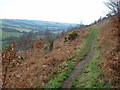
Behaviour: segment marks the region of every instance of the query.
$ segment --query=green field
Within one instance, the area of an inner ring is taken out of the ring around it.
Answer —
[[[6,42],[5,41],[1,41],[2,40],[4,39],[12,36],[13,37],[18,37],[22,35],[23,33],[12,32],[8,32],[2,31],[0,29],[0,50],[2,49],[3,43],[6,47],[8,45],[5,45]]]
[[[6,29],[10,31],[10,30],[14,29],[14,32],[16,30],[17,31],[24,32],[22,31],[27,32],[28,32],[32,30],[33,31],[37,31],[44,30],[48,29],[52,31],[59,31],[66,30],[71,27],[74,27],[78,24],[72,23],[65,23],[55,22],[47,21],[35,20],[31,20],[17,19],[0,19],[1,22],[2,20],[2,29],[3,27],[2,31],[3,29],[6,30]]]
[[[0,37],[1,39],[5,39],[5,38],[13,36],[14,37],[18,37],[22,35],[22,33],[13,32],[9,32],[1,31],[0,29],[0,34],[1,32]]]
[[[30,32],[31,30],[30,29],[26,29],[22,28],[12,27],[9,26],[6,28],[10,29],[14,29],[21,32]],[[2,28],[6,27],[7,26],[2,26]],[[3,31],[4,31],[4,30],[3,29]]]

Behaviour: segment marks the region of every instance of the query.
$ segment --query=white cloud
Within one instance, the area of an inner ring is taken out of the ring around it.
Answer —
[[[0,11],[2,11],[2,14],[0,14],[1,19],[2,18],[11,18],[16,19],[14,18],[21,19],[29,19],[44,20],[53,21],[64,22],[68,22],[79,23],[82,19],[83,23],[88,24],[99,18],[100,16],[104,16],[106,14],[107,8],[103,3],[104,0],[1,0],[0,3]]]

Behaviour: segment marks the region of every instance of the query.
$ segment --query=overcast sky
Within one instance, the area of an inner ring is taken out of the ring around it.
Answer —
[[[52,21],[63,22],[76,23],[80,23],[82,21],[83,24],[89,24],[96,20],[101,16],[105,16],[107,14],[108,10],[108,8],[104,5],[103,1],[104,2],[108,0],[0,0],[0,11],[3,11],[0,14],[0,18],[17,19],[21,19],[38,20]]]

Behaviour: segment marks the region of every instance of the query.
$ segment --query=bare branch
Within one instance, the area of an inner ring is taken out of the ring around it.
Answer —
[[[120,0],[110,0],[104,4],[112,11],[112,13],[117,14],[120,12]]]

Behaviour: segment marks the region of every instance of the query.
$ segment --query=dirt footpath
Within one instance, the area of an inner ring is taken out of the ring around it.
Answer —
[[[60,88],[70,88],[71,85],[73,81],[77,75],[80,71],[81,68],[82,70],[82,68],[93,56],[93,46],[92,48],[93,44],[92,46],[93,43],[91,39],[89,46],[89,50],[87,51],[89,51],[87,55],[82,59],[84,60],[82,60],[78,63],[74,69],[68,77],[63,83],[62,87]]]

